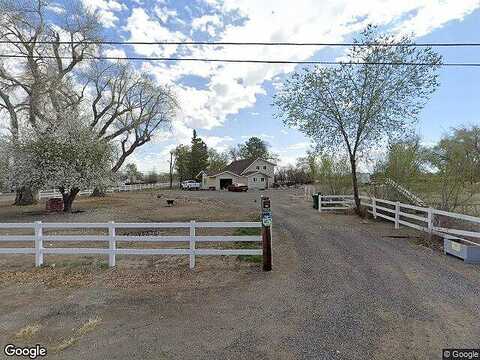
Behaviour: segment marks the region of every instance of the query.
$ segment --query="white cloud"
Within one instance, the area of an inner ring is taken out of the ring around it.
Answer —
[[[176,17],[177,16],[177,12],[178,11],[169,9],[165,6],[158,6],[158,4],[155,8],[155,13],[162,22],[165,23],[172,17]]]
[[[155,169],[156,171],[163,172],[167,172],[169,169],[170,151],[175,148],[175,144],[170,144],[162,148],[162,149],[159,153],[155,152],[142,153],[140,152],[135,152],[130,156],[127,159],[124,165],[128,163],[135,163],[139,171],[146,173]]]
[[[274,139],[274,137],[273,135],[261,133],[261,134],[244,135],[240,137],[243,139],[249,140],[251,137],[256,137],[265,140],[270,140]]]
[[[310,146],[310,142],[298,142],[300,143],[291,144],[286,147],[290,150],[305,150],[309,148]]]
[[[103,51],[103,55],[107,57],[120,58],[124,58],[128,55],[126,53],[123,49],[113,48],[109,48],[111,49],[106,49]],[[114,61],[116,60],[111,60]]]
[[[253,0],[203,0],[218,12],[205,14],[193,19],[191,29],[205,32],[219,41],[261,41],[340,42],[352,34],[362,29],[369,23],[381,25],[394,32],[405,32],[423,35],[455,19],[461,19],[480,6],[478,0],[427,0],[409,1],[387,0],[369,0],[363,1],[343,0],[320,3],[316,0],[297,1],[293,7],[290,0],[280,0],[273,2]],[[145,62],[141,67],[153,74],[160,83],[174,85],[182,110],[174,124],[173,133],[163,133],[156,141],[174,140],[178,142],[188,142],[193,128],[208,130],[223,125],[227,117],[237,114],[241,109],[254,107],[258,95],[266,94],[265,85],[269,81],[275,89],[281,87],[284,76],[294,69],[295,65],[279,64],[229,64],[185,61],[181,62]],[[317,53],[322,47],[257,47],[251,46],[199,47],[181,48],[177,46],[147,46],[137,45],[133,48],[138,54],[146,56],[178,56],[205,58],[307,60]],[[179,16],[158,2],[155,9],[133,8],[124,28],[128,32],[130,41],[191,41],[191,34],[169,29],[164,23],[173,17]],[[200,89],[180,84],[181,79],[189,75],[196,75],[206,80]],[[236,12],[245,19],[233,24],[225,22],[227,12]],[[113,1],[100,0],[99,9],[105,9],[106,4],[117,3]],[[92,4],[94,0],[83,0]],[[287,130],[281,130],[282,134],[287,134]]]
[[[218,151],[222,152],[228,149],[231,144],[234,140],[232,137],[228,136],[221,137],[217,136],[200,136],[205,142],[209,148],[213,148]]]
[[[478,0],[464,0],[460,1],[456,0],[448,0],[444,1],[428,1],[418,8],[416,14],[408,20],[399,25],[396,30],[406,32],[412,32],[417,36],[422,36],[427,34],[437,28],[441,27],[446,23],[452,19],[461,20],[466,16],[478,8],[480,4]]]
[[[168,27],[164,26],[153,18],[142,8],[133,8],[131,15],[128,18],[124,30],[130,33],[129,41],[135,42],[150,41],[155,41],[159,42],[164,41],[182,41],[187,38],[181,33],[177,31],[171,31]],[[134,50],[139,54],[147,56],[170,56],[175,53],[178,47],[171,45],[160,46],[140,45],[134,45]]]
[[[414,32],[418,34],[423,34],[445,24],[449,20],[461,18],[480,5],[475,0],[457,1],[445,1],[425,0],[413,2],[404,2],[395,0],[341,1],[319,3],[315,0],[297,1],[293,7],[290,0],[280,0],[273,3],[254,0],[210,0],[206,2],[223,12],[237,11],[246,18],[240,25],[223,24],[223,16],[209,14],[193,19],[192,28],[206,31],[208,23],[222,31],[217,34],[219,41],[291,41],[312,42],[327,41],[332,42],[341,41],[352,33],[363,29],[368,22],[383,25],[396,31]],[[196,75],[207,79],[206,89],[197,90],[193,87],[183,86],[177,87],[179,97],[183,107],[183,121],[187,126],[209,129],[223,124],[227,116],[236,114],[242,109],[254,106],[258,94],[265,94],[264,83],[270,80],[275,88],[281,86],[282,77],[294,69],[294,65],[276,64],[230,64],[181,62],[173,64],[150,64],[145,66],[160,79],[176,82],[185,75]],[[219,48],[207,47],[195,47],[185,56],[211,58],[268,59],[305,60],[314,55],[322,47],[304,47],[300,48],[280,47],[227,46]],[[150,39],[165,40],[178,40],[187,39],[187,35],[172,31],[151,19],[143,9],[133,9],[126,28],[131,34],[130,40]],[[169,56],[179,49],[173,46],[162,48],[137,46],[134,50],[144,55],[160,55]],[[406,16],[412,13],[416,14],[407,19]]]
[[[119,19],[115,13],[124,9],[126,9],[126,6],[115,0],[82,0],[85,6],[98,14],[100,22],[102,23],[102,25],[108,28],[114,27]]]
[[[206,32],[212,37],[216,36],[217,32],[223,25],[223,23],[221,19],[218,15],[214,14],[215,15],[204,15],[200,17],[193,19],[191,25],[193,30],[198,30]]]

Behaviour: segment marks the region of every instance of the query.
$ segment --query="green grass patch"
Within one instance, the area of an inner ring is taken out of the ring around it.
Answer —
[[[234,231],[234,236],[258,236],[262,233],[260,228],[239,228]],[[244,261],[254,263],[262,263],[263,259],[262,255],[240,255],[236,257],[241,261]],[[244,242],[238,241],[240,242],[234,242],[235,248],[240,249],[259,249],[259,242]]]

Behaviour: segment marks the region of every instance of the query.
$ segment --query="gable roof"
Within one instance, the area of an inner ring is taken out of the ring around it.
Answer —
[[[243,171],[249,167],[256,159],[243,159],[241,160],[237,160],[230,163],[223,171],[229,171],[235,174],[240,175],[241,175]]]
[[[265,162],[271,165],[276,166],[276,164],[267,160],[260,158],[256,158],[258,159],[253,160],[250,165],[249,165],[243,170],[242,175],[243,173],[244,172],[245,172],[258,160]]]
[[[262,160],[275,166],[276,164],[266,160],[258,158],[254,159],[244,159],[232,161],[230,164],[220,171],[216,172],[212,172],[203,170],[196,176],[198,177],[203,173],[207,176],[215,176],[225,172],[229,172],[236,175],[241,176],[246,175],[244,172],[255,162],[258,160]]]
[[[268,177],[268,174],[265,174],[265,173],[258,170],[254,170],[256,171],[249,171],[242,174],[243,176],[247,176],[248,177],[256,174],[260,174]]]

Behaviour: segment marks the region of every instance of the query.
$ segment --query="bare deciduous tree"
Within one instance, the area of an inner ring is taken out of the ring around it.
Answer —
[[[93,87],[93,99],[91,103],[92,119],[90,127],[97,133],[98,137],[110,142],[116,142],[120,150],[118,158],[112,169],[115,173],[120,168],[128,156],[132,154],[135,149],[150,141],[152,136],[159,128],[170,125],[171,121],[175,115],[178,104],[172,91],[167,87],[158,85],[146,73],[138,73],[128,64],[119,62],[115,63],[98,62],[93,65],[87,75],[87,83]]]

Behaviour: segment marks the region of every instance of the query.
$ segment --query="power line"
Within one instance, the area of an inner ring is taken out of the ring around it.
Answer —
[[[305,60],[307,61],[277,60],[264,60],[242,59],[222,59],[200,58],[163,57],[139,57],[129,56],[125,57],[103,56],[90,56],[83,59],[86,60],[111,60],[120,61],[124,60],[141,61],[178,61],[201,62],[235,63],[273,64],[303,64],[307,65],[311,64],[322,65],[382,65],[405,66],[437,66],[460,67],[480,67],[480,63],[444,63],[412,62],[351,62],[329,61]],[[18,54],[0,54],[0,58],[28,58],[28,55]],[[42,56],[43,59],[58,59],[54,56]],[[60,59],[74,59],[70,56],[61,56]]]
[[[36,41],[36,44],[54,44],[67,45],[74,44],[97,45],[161,45],[159,46],[171,45],[180,46],[178,45],[192,46],[196,45],[203,46],[319,46],[342,47],[360,46],[361,47],[375,46],[392,47],[479,47],[480,43],[394,43],[345,43],[323,42],[222,42],[200,41],[106,41],[101,40],[97,41],[58,41]],[[0,44],[21,44],[21,41],[0,40]]]

